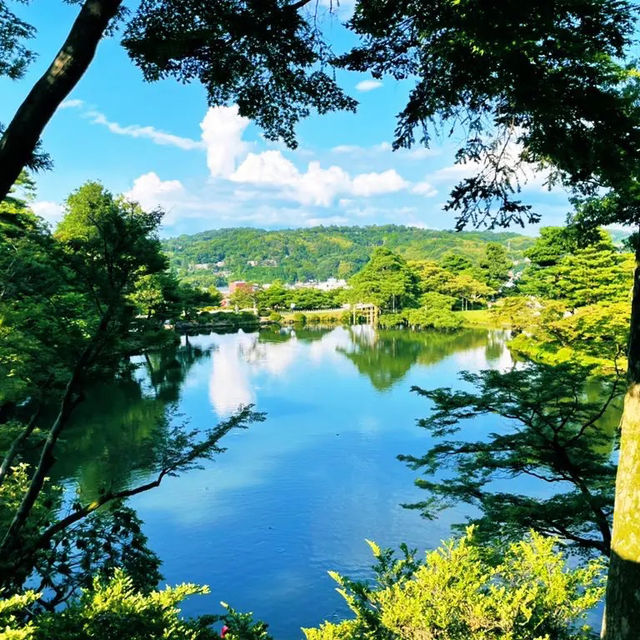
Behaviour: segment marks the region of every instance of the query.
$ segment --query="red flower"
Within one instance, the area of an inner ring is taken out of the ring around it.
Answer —
[[[221,630],[220,634],[221,638],[225,638],[225,637],[229,630],[229,627],[226,625],[224,625]]]

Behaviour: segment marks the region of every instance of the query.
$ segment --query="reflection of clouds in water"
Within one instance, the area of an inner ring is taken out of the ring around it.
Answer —
[[[330,359],[341,365],[344,363],[344,357],[336,350],[339,348],[346,349],[352,345],[352,340],[348,331],[343,327],[338,327],[318,340],[311,343],[308,348],[309,359],[315,364],[319,364],[324,361]]]
[[[487,368],[488,365],[485,346],[479,347],[456,353],[453,356],[456,363],[460,370],[475,370]]]
[[[266,373],[272,376],[283,376],[301,359],[304,350],[304,361],[317,365],[324,361],[332,360],[335,366],[344,369],[346,364],[342,355],[336,351],[338,347],[346,348],[352,345],[352,338],[349,332],[343,328],[338,328],[309,343],[298,340],[293,331],[291,338],[283,342],[272,343],[259,341],[258,334],[246,334],[242,332],[220,336],[216,351],[212,355],[212,367],[209,379],[209,398],[216,413],[221,416],[227,416],[234,412],[240,405],[255,402],[255,385],[251,379],[261,373]]]
[[[213,355],[211,372],[209,380],[209,398],[216,413],[221,416],[227,416],[234,412],[240,405],[249,404],[255,401],[249,378],[249,373],[245,363],[237,356],[250,345],[257,340],[257,334],[250,335],[239,332],[220,342],[218,349]]]
[[[273,375],[278,376],[284,374],[296,360],[297,354],[299,347],[295,335],[285,342],[279,343],[261,343],[256,339],[249,348],[244,348],[238,353],[247,363],[251,365],[252,371],[265,371]]]
[[[376,331],[372,325],[355,325],[350,328],[350,330],[353,336],[357,339],[359,344],[373,347],[377,340],[377,335]]]
[[[477,370],[490,368],[499,370],[503,372],[511,369],[515,365],[510,352],[506,346],[508,336],[506,332],[500,331],[488,332],[486,345],[458,352],[453,354],[453,358],[461,370]]]

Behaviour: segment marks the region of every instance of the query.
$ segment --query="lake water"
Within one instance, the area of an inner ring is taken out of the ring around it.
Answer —
[[[144,522],[150,545],[163,561],[162,571],[168,584],[187,581],[211,585],[212,595],[191,598],[184,607],[186,615],[220,611],[219,600],[267,621],[276,639],[302,638],[301,628],[348,615],[348,611],[326,571],[332,569],[354,578],[366,577],[372,559],[365,537],[385,546],[396,546],[403,541],[422,550],[434,547],[450,535],[450,524],[463,520],[464,512],[451,510],[432,523],[421,518],[418,512],[400,507],[423,497],[413,483],[417,474],[395,459],[398,454],[422,454],[429,446],[428,434],[414,424],[416,419],[428,414],[428,401],[410,392],[411,385],[459,387],[458,372],[511,366],[505,332],[468,331],[452,334],[374,331],[368,326],[327,330],[303,329],[190,337],[176,353],[138,359],[134,382],[96,389],[78,411],[76,425],[68,435],[57,475],[78,484],[85,497],[98,490],[106,476],[116,484],[130,484],[148,475],[154,430],[168,407],[175,413],[170,420],[187,420],[192,427],[209,427],[249,402],[267,414],[266,421],[229,434],[224,441],[227,451],[201,469],[164,481],[162,486],[131,501]]]

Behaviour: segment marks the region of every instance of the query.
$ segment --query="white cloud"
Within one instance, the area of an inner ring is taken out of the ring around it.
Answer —
[[[334,146],[330,150],[332,153],[362,157],[371,156],[375,154],[382,154],[387,153],[395,159],[410,160],[418,161],[437,156],[442,154],[442,148],[437,148],[415,147],[410,149],[400,148],[394,151],[392,145],[387,140],[370,146],[351,145],[347,144]]]
[[[415,184],[411,190],[411,192],[417,195],[421,195],[427,197],[434,197],[439,192],[427,181],[422,181]]]
[[[32,203],[30,207],[34,213],[41,217],[51,224],[56,224],[62,217],[64,209],[62,205],[56,202],[50,201],[37,201]]]
[[[230,107],[215,107],[209,109],[200,125],[202,130],[202,139],[207,152],[207,164],[212,177],[229,177],[234,171],[238,160],[247,152],[248,144],[242,140],[242,136],[250,121],[239,115],[238,107],[234,105]]]
[[[409,183],[400,176],[393,168],[381,173],[370,173],[357,175],[353,180],[351,193],[358,196],[369,196],[395,192],[402,190],[409,186]]]
[[[262,184],[268,184],[276,186],[293,186],[298,180],[301,174],[292,162],[285,158],[279,150],[270,150],[258,154],[254,153],[249,153],[237,169],[228,177],[233,181],[241,183]]]
[[[379,173],[358,174],[353,179],[343,168],[333,165],[326,169],[322,168],[318,162],[309,162],[306,172],[300,172],[294,164],[283,156],[280,151],[270,150],[259,154],[249,153],[237,170],[230,176],[231,180],[241,183],[258,184],[279,188],[282,196],[295,200],[302,204],[329,207],[338,195],[370,196],[394,192],[404,189],[409,185],[394,169]]]
[[[144,138],[149,139],[156,144],[172,146],[187,150],[200,149],[204,148],[203,142],[188,138],[182,137],[159,130],[151,126],[131,125],[123,126],[116,122],[110,121],[103,113],[96,111],[90,111],[85,114],[90,119],[92,123],[104,126],[114,134],[127,136],[135,138]]]
[[[85,104],[83,100],[79,99],[67,99],[61,103],[59,107],[60,109],[75,108],[82,108]]]
[[[145,209],[153,209],[157,207],[170,208],[183,200],[185,195],[185,191],[182,183],[178,180],[161,180],[155,172],[148,172],[135,179],[133,185],[132,189],[125,193],[125,197],[138,203]]]
[[[378,80],[364,80],[357,83],[355,89],[361,92],[368,92],[378,88],[382,87],[382,82]]]
[[[332,148],[331,150],[333,153],[344,154],[355,153],[360,151],[364,148],[356,145],[339,145]]]

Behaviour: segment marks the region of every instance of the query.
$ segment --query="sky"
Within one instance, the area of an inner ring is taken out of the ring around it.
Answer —
[[[143,81],[142,76],[121,47],[117,35],[102,42],[88,71],[55,114],[43,134],[43,148],[53,157],[54,169],[35,176],[38,189],[34,210],[53,224],[63,215],[65,197],[88,180],[98,180],[115,193],[123,193],[148,208],[160,206],[166,211],[161,235],[168,236],[226,227],[247,226],[272,229],[324,225],[402,224],[426,228],[453,229],[454,215],[442,211],[449,192],[462,176],[472,175],[473,167],[454,164],[455,140],[434,139],[430,149],[419,147],[392,152],[391,145],[396,115],[403,106],[410,84],[387,78],[379,81],[360,73],[340,72],[336,78],[348,94],[360,101],[357,112],[310,116],[297,127],[299,147],[293,151],[278,143],[265,141],[258,127],[238,115],[236,105],[208,108],[204,91],[199,84],[182,85],[170,79],[150,84]],[[78,5],[52,0],[42,0],[14,10],[39,30],[32,44],[39,57],[19,82],[0,77],[0,123],[8,121],[60,47],[78,11]],[[542,215],[542,225],[562,224],[569,209],[566,194],[560,191],[548,192],[542,175],[527,171],[530,179],[521,197]],[[323,26],[336,51],[345,50],[350,39],[341,23],[348,17],[350,2],[344,0],[336,13],[323,12]],[[529,225],[523,233],[535,234],[538,228]]]

